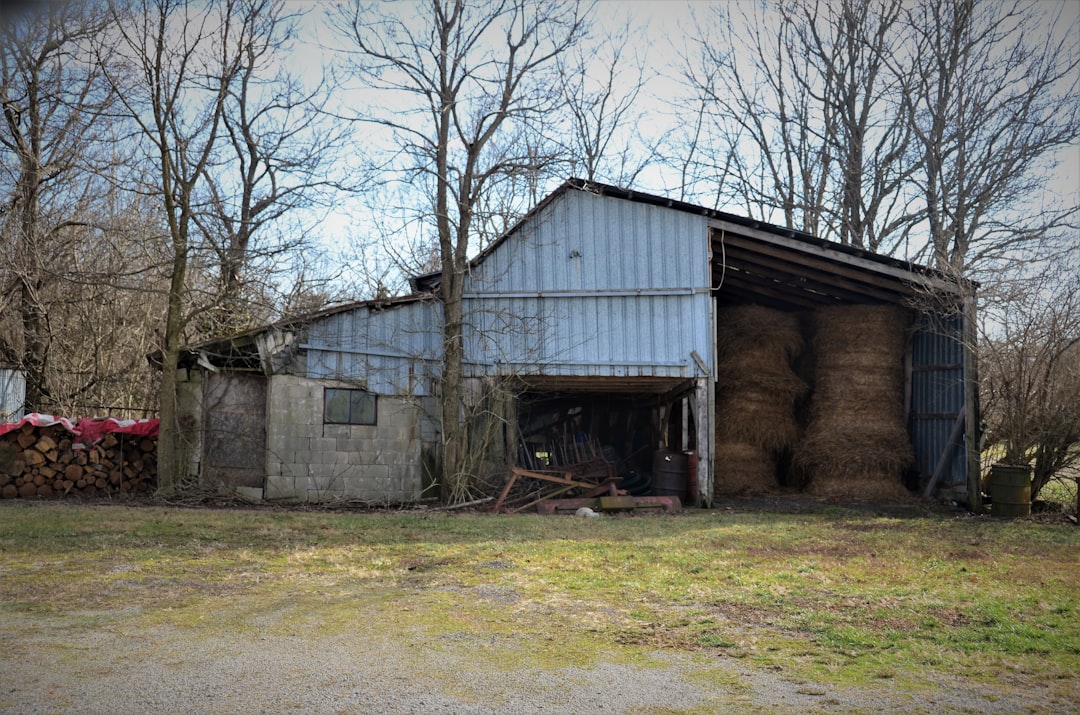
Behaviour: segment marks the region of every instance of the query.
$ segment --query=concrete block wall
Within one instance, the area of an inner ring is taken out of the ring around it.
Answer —
[[[340,425],[323,423],[323,390],[328,387],[350,388],[354,385],[287,375],[277,375],[270,378],[267,415],[267,472],[265,499],[313,502],[346,499],[394,503],[415,501],[421,498],[421,448],[424,414],[414,399],[382,395],[377,396],[377,425]]]

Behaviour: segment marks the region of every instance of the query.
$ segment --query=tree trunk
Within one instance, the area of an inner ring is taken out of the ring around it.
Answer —
[[[444,325],[443,346],[444,352],[441,403],[443,450],[442,475],[440,494],[442,501],[448,503],[460,496],[463,478],[461,471],[464,462],[465,446],[465,431],[461,407],[463,388],[463,357],[461,276],[454,274],[444,274],[442,284]]]
[[[184,291],[187,263],[187,239],[182,223],[174,239],[173,267],[162,350],[162,375],[160,391],[160,420],[158,446],[158,493],[165,496],[173,494],[178,490],[181,476],[181,446],[178,438],[177,401],[177,377],[183,321]]]

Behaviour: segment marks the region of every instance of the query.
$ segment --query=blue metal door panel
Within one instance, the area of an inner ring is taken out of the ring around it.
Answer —
[[[965,405],[963,318],[958,315],[944,316],[922,316],[912,338],[910,426],[917,467],[923,478],[932,477],[943,455],[947,452],[945,468],[938,487],[956,487],[966,484],[966,460],[963,434],[950,444],[949,440]]]

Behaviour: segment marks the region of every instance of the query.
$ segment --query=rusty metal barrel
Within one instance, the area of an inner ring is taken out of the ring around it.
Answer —
[[[991,468],[990,480],[991,514],[996,517],[1013,518],[1029,516],[1031,512],[1031,468],[1026,465],[993,464]]]
[[[653,484],[653,494],[659,496],[677,496],[680,500],[684,499],[687,491],[688,471],[688,458],[686,454],[679,453],[664,449],[654,452],[652,480]]]

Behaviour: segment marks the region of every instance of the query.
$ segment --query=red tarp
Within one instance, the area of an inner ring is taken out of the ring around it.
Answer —
[[[0,424],[0,435],[20,428],[26,424],[42,427],[58,424],[85,443],[91,444],[102,438],[105,434],[114,433],[140,435],[150,437],[157,437],[159,428],[159,419],[121,420],[113,418],[84,418],[73,420],[35,413],[31,413],[22,418],[18,423]]]

